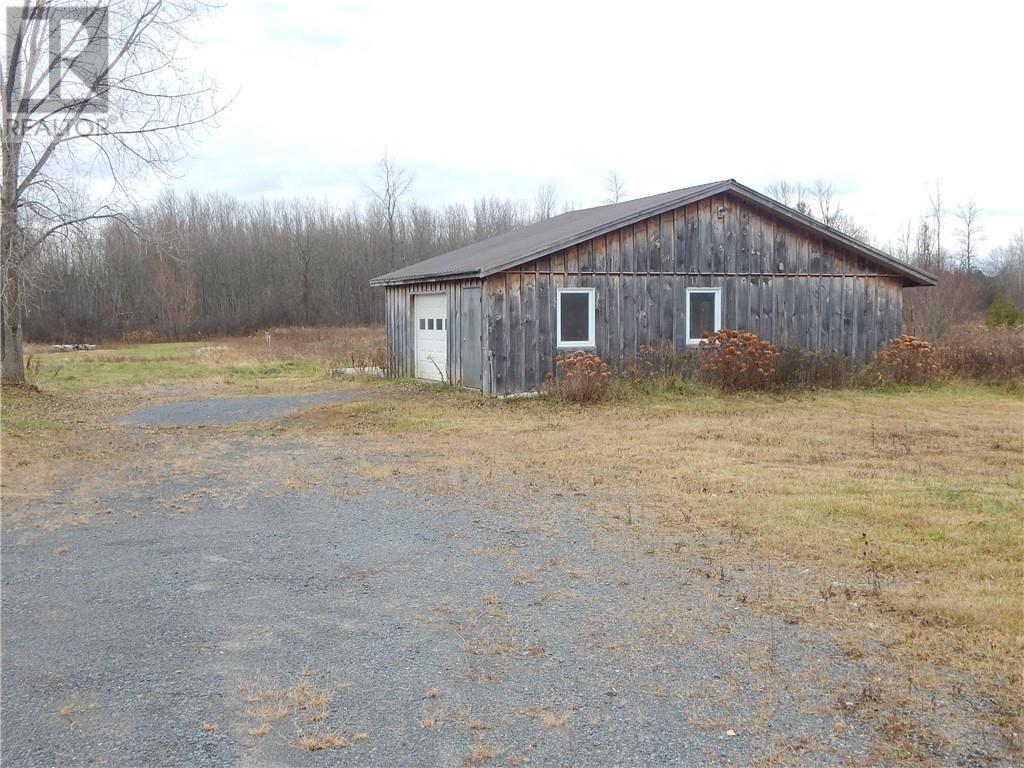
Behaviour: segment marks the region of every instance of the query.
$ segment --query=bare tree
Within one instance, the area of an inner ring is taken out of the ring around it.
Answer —
[[[1024,270],[1024,228],[1012,235],[1009,242],[1006,246],[992,248],[986,261],[986,271],[994,275],[1006,270]]]
[[[524,221],[529,219],[529,207],[527,203],[520,201],[505,200],[495,197],[483,197],[474,201],[473,208],[474,226],[473,237],[477,240],[485,239],[517,228]]]
[[[985,238],[984,229],[980,222],[981,216],[981,210],[972,198],[966,204],[958,205],[956,212],[956,216],[960,223],[956,233],[959,239],[960,251],[960,267],[966,272],[970,273],[978,267],[978,249]]]
[[[313,324],[311,310],[312,275],[314,254],[311,230],[308,219],[296,222],[292,235],[294,246],[298,256],[301,278],[301,299],[303,323],[308,326]]]
[[[913,228],[912,221],[909,217],[905,224],[900,227],[897,232],[897,241],[895,249],[890,245],[890,253],[903,261],[910,262],[912,258]]]
[[[903,310],[906,332],[932,340],[939,340],[954,327],[968,317],[978,307],[978,284],[971,276],[960,272],[936,271],[937,284],[905,292]]]
[[[787,206],[847,235],[866,242],[870,240],[868,231],[843,210],[837,199],[832,183],[820,178],[810,186],[785,180],[779,180],[771,183],[765,189],[766,194]]]
[[[768,184],[764,190],[766,194],[784,205],[792,207],[796,193],[795,185],[786,179],[779,179]]]
[[[811,215],[812,208],[807,200],[809,189],[803,183],[795,183],[785,179],[781,179],[767,185],[765,193],[777,201],[806,215]]]
[[[936,179],[934,190],[929,196],[929,214],[932,220],[932,226],[935,240],[934,255],[936,269],[944,270],[946,266],[945,261],[945,254],[942,244],[942,224],[946,211],[943,205],[943,201],[941,183]]]
[[[835,197],[832,183],[818,177],[813,184],[812,190],[817,211],[815,218],[830,227],[840,214],[841,209]]]
[[[928,219],[922,218],[919,222],[916,238],[915,248],[912,262],[929,271],[939,271],[940,265],[935,255],[933,234]]]
[[[0,62],[0,143],[3,157],[0,196],[0,260],[2,264],[2,377],[24,381],[22,322],[25,296],[39,255],[49,241],[105,219],[124,218],[132,202],[131,180],[145,172],[166,173],[179,157],[196,127],[216,115],[212,87],[188,74],[177,52],[188,23],[206,8],[195,0],[122,0],[103,4],[75,6],[49,0],[26,0],[20,9],[9,10],[14,23],[8,26],[6,49]]]
[[[1020,306],[1024,306],[1024,228],[1012,235],[1009,242],[1005,246],[1001,246],[991,249],[987,258],[984,263],[985,270],[995,281],[997,291],[1012,299]]]
[[[368,188],[370,193],[380,207],[386,223],[388,234],[390,253],[390,265],[396,264],[397,239],[401,202],[408,192],[414,180],[414,173],[396,164],[386,150],[377,165],[377,184]]]
[[[556,215],[557,207],[557,190],[554,184],[549,183],[539,186],[535,196],[534,217],[536,221],[541,221],[552,217]]]
[[[623,201],[625,194],[625,183],[623,178],[615,171],[609,171],[607,176],[605,189],[608,194],[608,198],[606,198],[605,203],[617,203]]]
[[[810,209],[810,215],[826,225],[856,239],[866,242],[870,239],[869,234],[865,228],[856,223],[852,217],[843,210],[837,199],[831,182],[818,178],[813,184],[810,193],[815,204]]]

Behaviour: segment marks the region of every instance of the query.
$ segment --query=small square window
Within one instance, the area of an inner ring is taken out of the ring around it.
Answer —
[[[595,308],[595,294],[592,288],[568,288],[557,291],[557,346],[562,347],[575,347],[582,348],[594,346]]]
[[[429,318],[427,321],[427,329],[430,330],[434,330],[434,322],[435,322],[433,318]]]
[[[419,329],[421,330],[425,330],[426,328],[426,321],[424,318],[420,318],[419,321]]]
[[[687,288],[686,312],[687,344],[692,346],[700,343],[701,339],[716,332],[721,329],[721,288]]]
[[[444,330],[444,318],[440,318],[436,320],[435,329],[438,330]]]

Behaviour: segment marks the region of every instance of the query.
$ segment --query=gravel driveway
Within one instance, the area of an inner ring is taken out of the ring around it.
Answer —
[[[466,478],[453,478],[448,494],[426,494],[412,478],[368,482],[355,474],[357,437],[331,451],[305,444],[247,440],[235,434],[221,458],[130,491],[111,480],[90,504],[111,519],[53,531],[3,531],[3,763],[10,766],[101,765],[217,766],[365,765],[369,766],[847,764],[865,761],[870,733],[835,706],[837,684],[864,675],[830,640],[808,629],[757,616],[745,606],[742,589],[685,557],[654,556],[640,541],[595,526],[577,500],[536,491],[527,509],[509,509]],[[245,467],[255,459],[283,469],[320,466],[322,481],[297,485]],[[162,406],[158,423],[192,423],[200,408]],[[39,504],[74,507],[80,497],[72,486]],[[304,751],[332,736],[336,749]],[[331,697],[311,704],[311,690]],[[152,408],[137,421],[154,423]]]

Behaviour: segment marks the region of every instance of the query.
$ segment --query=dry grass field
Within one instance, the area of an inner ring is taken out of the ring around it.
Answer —
[[[394,456],[386,472],[418,476],[426,492],[443,494],[452,474],[487,484],[515,503],[538,485],[580,498],[593,512],[595,525],[650,542],[651,556],[670,557],[683,550],[700,556],[704,578],[727,580],[740,573],[757,588],[751,609],[830,631],[850,656],[892,669],[890,697],[954,688],[965,681],[999,703],[997,724],[1011,741],[1021,729],[1024,607],[1024,405],[1018,392],[956,384],[905,390],[723,396],[698,388],[575,407],[544,400],[499,402],[437,386],[362,383],[383,388],[380,397],[332,405],[281,420],[274,429],[327,445],[343,436],[362,435],[368,456]],[[120,438],[106,420],[138,404],[200,392],[302,391],[338,385],[325,377],[327,367],[370,359],[379,346],[379,329],[277,333],[269,351],[262,337],[57,354],[32,351],[33,381],[43,391],[5,390],[3,406],[4,494],[29,494],[82,463],[110,461]],[[368,458],[357,470],[372,481],[382,470]]]

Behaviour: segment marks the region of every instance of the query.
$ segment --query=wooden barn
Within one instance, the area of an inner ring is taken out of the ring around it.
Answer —
[[[866,360],[878,346],[901,333],[903,287],[934,285],[934,277],[845,235],[730,179],[635,200],[569,212],[377,277],[370,284],[385,288],[387,346],[390,366],[397,375],[446,381],[492,395],[526,392],[539,387],[559,355],[582,349],[596,353],[614,369],[628,364],[642,345],[671,345],[680,350],[697,345],[703,333],[728,328],[751,331],[781,347],[794,346],[841,352],[856,361]]]

